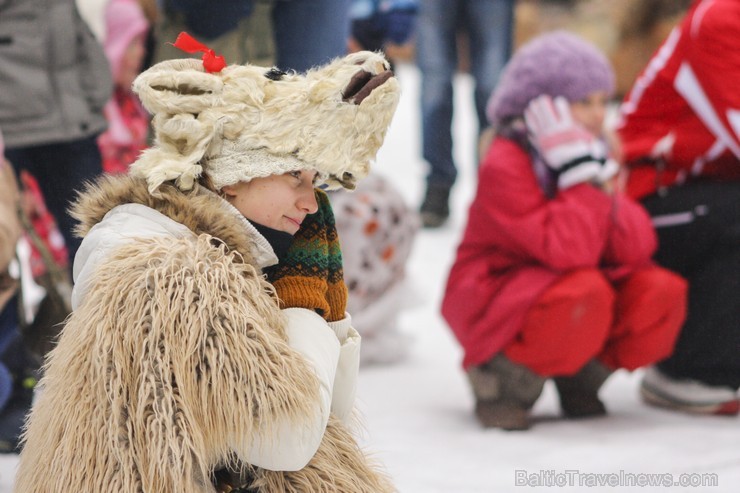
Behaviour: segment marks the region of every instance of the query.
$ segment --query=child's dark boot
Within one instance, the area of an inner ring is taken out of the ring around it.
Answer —
[[[513,362],[504,356],[499,354],[484,365],[473,367],[468,371],[468,377],[476,399],[475,414],[482,426],[486,428],[498,428],[506,430],[527,430],[530,426],[530,410],[541,393],[545,379],[523,366]]]
[[[598,396],[598,392],[602,385],[612,372],[609,368],[595,360],[591,360],[573,376],[554,377],[554,381],[559,395],[561,407],[565,416],[569,418],[583,418],[603,416],[607,413],[605,406]]]

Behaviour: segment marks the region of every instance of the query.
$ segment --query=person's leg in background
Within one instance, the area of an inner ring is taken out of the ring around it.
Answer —
[[[227,64],[241,64],[250,61],[246,59],[246,48],[244,44],[244,31],[254,8],[254,0],[241,0],[237,2],[220,2],[206,3],[204,8],[194,13],[171,7],[166,1],[160,10],[159,19],[154,28],[154,42],[151,63],[158,63],[166,60],[191,57],[200,59],[201,53],[189,54],[172,45],[182,31],[186,32],[225,58]],[[189,5],[186,10],[196,8]]]
[[[96,140],[97,136],[70,142],[23,148],[7,149],[6,156],[18,173],[24,169],[31,173],[38,182],[49,210],[56,220],[69,252],[70,266],[81,241],[73,232],[76,222],[67,212],[70,203],[75,199],[77,191],[83,188],[86,182],[91,181],[102,173],[102,160]]]
[[[275,47],[272,22],[272,1],[258,1],[254,3],[254,9],[251,15],[247,19],[243,19],[240,25],[239,30],[241,38],[240,43],[243,48],[245,56],[245,61],[250,64],[266,67],[275,66]]]
[[[453,159],[452,142],[453,92],[453,79],[458,63],[457,42],[458,15],[460,2],[456,0],[420,0],[416,29],[416,61],[421,74],[421,102],[422,156],[429,166],[426,182],[426,191],[420,210],[424,227],[440,227],[449,217],[449,196],[457,176],[457,170]]]
[[[13,380],[11,372],[2,361],[2,356],[18,332],[17,297],[13,295],[0,310],[0,413],[3,410],[10,399],[12,394]]]
[[[740,285],[740,250],[736,246],[733,250],[719,251],[698,271],[689,277],[690,289],[688,316],[679,337],[674,354],[646,372],[641,389],[643,396],[648,403],[693,413],[736,416],[740,411],[740,397],[738,393],[740,374],[740,330],[738,322],[740,316],[737,295]]]
[[[276,66],[283,70],[294,70],[302,73],[313,67],[345,54],[349,35],[349,0],[275,0],[272,15],[276,54]]]
[[[514,19],[514,0],[470,0],[465,4],[464,19],[464,24],[470,40],[469,44],[471,65],[470,69],[475,82],[474,97],[474,103],[479,126],[479,135],[488,125],[485,113],[487,102],[497,83],[501,72],[511,55],[513,39]]]
[[[737,301],[737,294],[740,290],[740,210],[737,206],[737,198],[740,194],[740,182],[713,182],[705,181],[671,188],[665,196],[652,196],[643,201],[655,222],[660,246],[655,258],[659,264],[682,275],[689,282],[688,314],[677,341],[673,354],[647,371],[642,384],[643,394],[648,393],[655,397],[651,403],[678,410],[708,414],[737,414],[740,410],[740,404],[737,393],[740,382],[740,359],[737,354],[740,347],[740,305]]]
[[[18,452],[18,444],[25,417],[31,406],[34,388],[38,378],[39,363],[24,346],[19,329],[19,324],[17,308],[18,298],[16,293],[5,305],[0,311],[0,453],[13,453]]]

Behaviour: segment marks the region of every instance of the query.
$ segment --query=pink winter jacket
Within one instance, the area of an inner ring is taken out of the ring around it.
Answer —
[[[590,184],[580,184],[559,192],[554,198],[548,198],[538,183],[530,156],[512,140],[496,138],[480,165],[477,195],[470,207],[467,227],[449,275],[441,311],[464,350],[463,367],[481,364],[503,349],[516,335],[523,325],[526,313],[545,289],[565,273],[578,269],[600,268],[608,279],[616,281],[638,267],[647,265],[656,247],[656,237],[648,215],[639,204],[620,194],[610,196]]]

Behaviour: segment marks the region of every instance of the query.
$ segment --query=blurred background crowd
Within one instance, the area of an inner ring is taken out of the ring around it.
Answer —
[[[698,414],[737,415],[740,368],[737,290],[740,277],[740,139],[740,103],[729,92],[740,74],[736,35],[740,10],[734,0],[129,0],[1,0],[0,5],[0,131],[4,141],[0,206],[2,315],[0,319],[0,451],[13,452],[45,356],[68,313],[74,256],[80,242],[66,208],[82,184],[101,173],[123,173],[149,143],[149,118],[130,89],[134,77],[158,61],[189,55],[171,45],[183,30],[232,63],[246,63],[302,72],[352,50],[383,50],[394,64],[416,64],[421,75],[420,108],[422,158],[428,165],[422,202],[407,204],[393,182],[374,173],[352,194],[337,192],[330,194],[342,243],[350,312],[363,339],[363,364],[389,364],[402,360],[410,341],[397,330],[397,315],[415,301],[404,268],[420,230],[446,227],[457,173],[452,151],[453,75],[463,71],[472,74],[480,145],[474,151],[481,164],[480,184],[441,310],[465,352],[463,364],[476,400],[475,415],[484,427],[527,429],[528,413],[547,378],[555,378],[565,416],[577,418],[607,413],[597,394],[602,383],[617,368],[651,367],[640,387],[646,403]],[[549,138],[559,131],[582,136],[565,144],[589,150],[554,149]],[[530,107],[541,95],[565,98],[571,109],[552,112],[552,100]],[[597,112],[595,128],[590,128],[580,110]],[[531,83],[537,86],[524,96],[509,92]],[[580,336],[602,326],[600,340]],[[522,96],[509,114],[500,108]],[[722,9],[731,13],[718,19],[707,14]],[[526,166],[521,175],[511,175],[519,162]],[[523,282],[508,274],[526,270]],[[537,214],[530,233],[523,224]],[[539,56],[552,63],[526,64]]]

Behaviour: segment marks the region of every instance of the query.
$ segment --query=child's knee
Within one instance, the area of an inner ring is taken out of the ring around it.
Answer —
[[[590,360],[600,353],[606,342],[613,319],[614,292],[611,286],[598,270],[582,270],[567,275],[546,291],[533,308],[522,331],[522,336],[516,344],[517,348],[510,348],[506,354],[526,364],[542,375],[566,375],[575,373]]]
[[[686,315],[688,292],[688,283],[684,278],[666,269],[658,267],[652,267],[637,272],[628,280],[625,288],[620,289],[620,297],[625,297],[629,303],[619,303],[624,306],[629,305],[631,310],[644,313],[645,318],[657,318],[671,321],[673,325],[681,325]]]
[[[577,271],[566,276],[542,297],[551,305],[558,305],[565,308],[561,311],[569,317],[566,323],[570,332],[576,331],[585,336],[596,333],[605,337],[612,320],[612,313],[615,297],[612,286],[598,270],[591,269]]]

